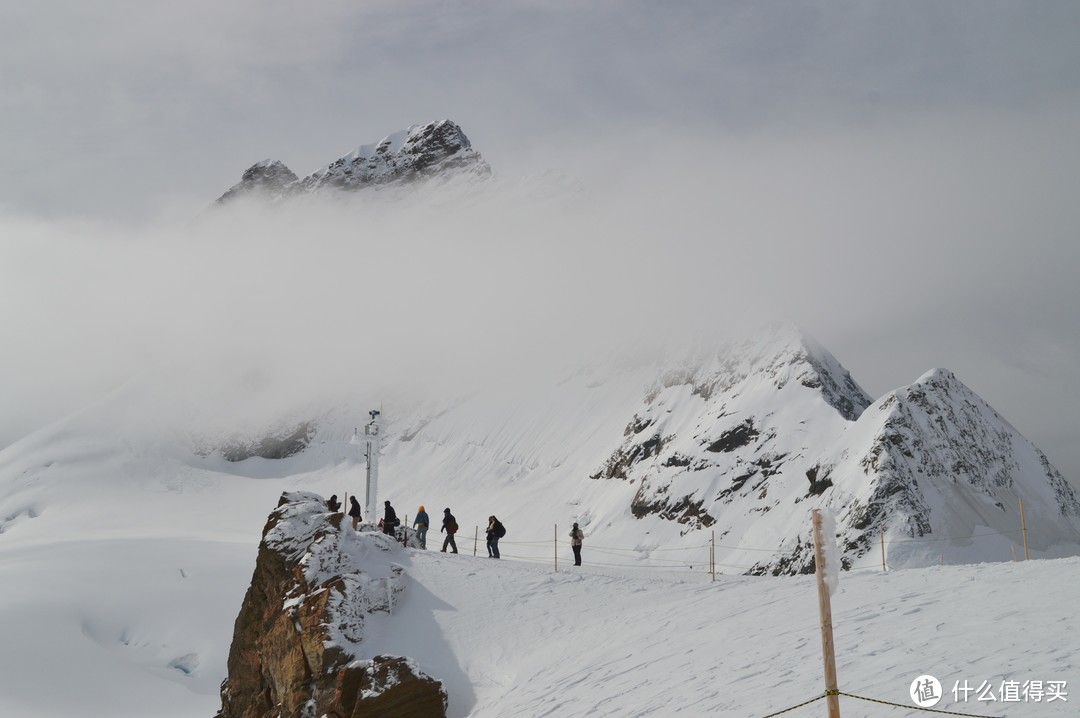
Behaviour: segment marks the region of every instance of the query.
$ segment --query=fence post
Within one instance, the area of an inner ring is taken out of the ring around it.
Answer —
[[[885,546],[884,539],[885,531],[885,527],[884,523],[879,525],[879,531],[881,547],[882,565],[883,572],[887,572],[886,561]]]
[[[1028,539],[1027,532],[1026,519],[1024,510],[1022,497],[1019,497],[1019,505],[1021,517],[1024,548],[1025,561],[1029,560]]]
[[[558,533],[557,522],[554,529],[554,572],[557,572],[557,563],[558,555],[557,544],[558,538],[557,540]]]
[[[1012,561],[1016,563],[1016,557],[1015,546],[1011,544],[1010,543],[1010,547],[1012,555]]]
[[[830,593],[825,579],[825,555],[822,531],[822,518],[819,508],[812,511],[813,534],[815,547],[815,562],[820,614],[825,686],[827,694],[828,718],[840,718],[839,703],[833,638]],[[829,539],[835,541],[835,536]]]
[[[712,577],[712,581],[715,582],[715,530],[712,530],[711,535],[710,565],[710,569]]]
[[[404,523],[402,524],[403,532],[403,537],[402,541],[403,547],[408,547],[407,540],[407,534],[408,526],[407,515],[406,513]]]
[[[477,554],[478,534],[478,526],[474,526],[474,558]]]

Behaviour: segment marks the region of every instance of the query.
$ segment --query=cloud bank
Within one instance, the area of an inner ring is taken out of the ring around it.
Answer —
[[[0,318],[7,338],[0,362],[1,444],[82,406],[141,372],[155,371],[188,397],[256,369],[277,406],[334,394],[372,378],[444,388],[527,375],[629,347],[675,346],[762,318],[792,318],[826,344],[873,395],[907,383],[933,366],[948,366],[1040,446],[1067,475],[1080,476],[1073,397],[1080,393],[1077,230],[1079,53],[1071,31],[1080,15],[1069,2],[1019,8],[1011,3],[681,3],[674,8],[642,3],[321,3],[317,12],[291,3],[190,3],[168,10],[113,0],[89,8],[75,2],[5,8],[0,26]],[[322,202],[270,213],[241,211],[191,222],[254,161],[274,156],[302,174],[390,131],[445,116],[458,121],[504,180],[555,168],[585,188],[579,198],[530,199],[520,184],[477,201],[350,208]]]

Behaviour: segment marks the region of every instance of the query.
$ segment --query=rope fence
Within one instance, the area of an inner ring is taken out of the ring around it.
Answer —
[[[590,544],[586,542],[582,547],[589,557],[588,565],[605,567],[647,569],[663,573],[682,573],[696,575],[728,571],[742,574],[760,568],[762,564],[742,564],[716,561],[716,549],[738,552],[762,553],[779,556],[785,549],[710,542],[678,547],[637,548]],[[570,542],[561,538],[549,538],[545,540],[499,540],[500,555],[504,558],[532,563],[553,565],[557,562],[555,554],[560,554],[570,546]],[[967,536],[921,537],[882,540],[883,547],[894,544],[929,543],[947,541],[962,541],[1000,536],[1014,537],[1025,532],[1025,528],[1009,531],[999,531],[975,533]],[[868,571],[887,570],[887,563],[849,567],[844,571]],[[483,542],[478,538],[481,526],[474,529],[474,540],[479,547]],[[467,541],[467,536],[458,532],[459,541]],[[597,555],[601,557],[600,561],[590,560]],[[507,553],[503,548],[510,548],[512,553]]]
[[[759,718],[773,718],[796,710],[831,696],[841,696],[888,706],[901,708],[907,710],[912,710],[944,715],[961,716],[969,718],[1005,718],[1003,717],[994,717],[985,715],[943,710],[903,704],[853,694],[838,690],[828,691],[796,705],[763,716]]]

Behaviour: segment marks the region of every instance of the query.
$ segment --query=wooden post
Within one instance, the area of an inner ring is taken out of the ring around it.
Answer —
[[[1016,557],[1015,546],[1011,544],[1010,543],[1010,547],[1012,555],[1012,562],[1016,562],[1017,558]]]
[[[558,539],[558,530],[556,522],[554,532],[554,571],[557,572],[557,567],[558,551],[557,547]]]
[[[710,569],[713,583],[715,580],[715,530],[712,530],[711,544],[710,557]]]
[[[822,534],[822,519],[820,510],[816,509],[812,511],[813,533],[815,548],[815,562],[820,614],[825,686],[827,694],[828,718],[840,718],[839,703],[833,637],[830,594],[825,579],[825,561],[824,540]],[[835,536],[829,539],[835,541]]]
[[[1019,505],[1021,516],[1025,561],[1029,559],[1028,539],[1027,532],[1026,519],[1024,510],[1022,496],[1019,499]]]
[[[478,525],[474,529],[474,558],[477,554],[478,536]]]
[[[408,528],[407,513],[405,516],[405,520],[403,524],[403,537],[402,541],[403,547],[407,547],[407,532]]]
[[[886,562],[885,545],[884,539],[885,531],[885,527],[883,523],[879,527],[880,540],[881,546],[882,566],[883,572],[887,572]]]

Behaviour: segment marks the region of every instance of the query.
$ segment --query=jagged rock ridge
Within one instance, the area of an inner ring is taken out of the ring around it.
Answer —
[[[352,192],[368,188],[403,185],[426,180],[460,178],[483,179],[491,176],[491,168],[476,150],[460,127],[449,119],[411,127],[388,136],[377,143],[363,146],[300,179],[280,161],[265,160],[246,170],[240,183],[232,187],[217,200],[217,204],[224,204],[239,198],[248,197],[277,201],[293,196],[336,190]]]
[[[366,622],[390,613],[403,588],[401,567],[387,558],[400,549],[390,538],[375,532],[358,533],[343,526],[343,513],[328,513],[322,498],[312,493],[285,493],[266,525],[251,583],[238,616],[228,661],[228,677],[221,686],[222,707],[216,718],[249,718],[337,716],[444,716],[448,698],[440,683],[420,672],[407,658],[381,655],[359,660]]]

